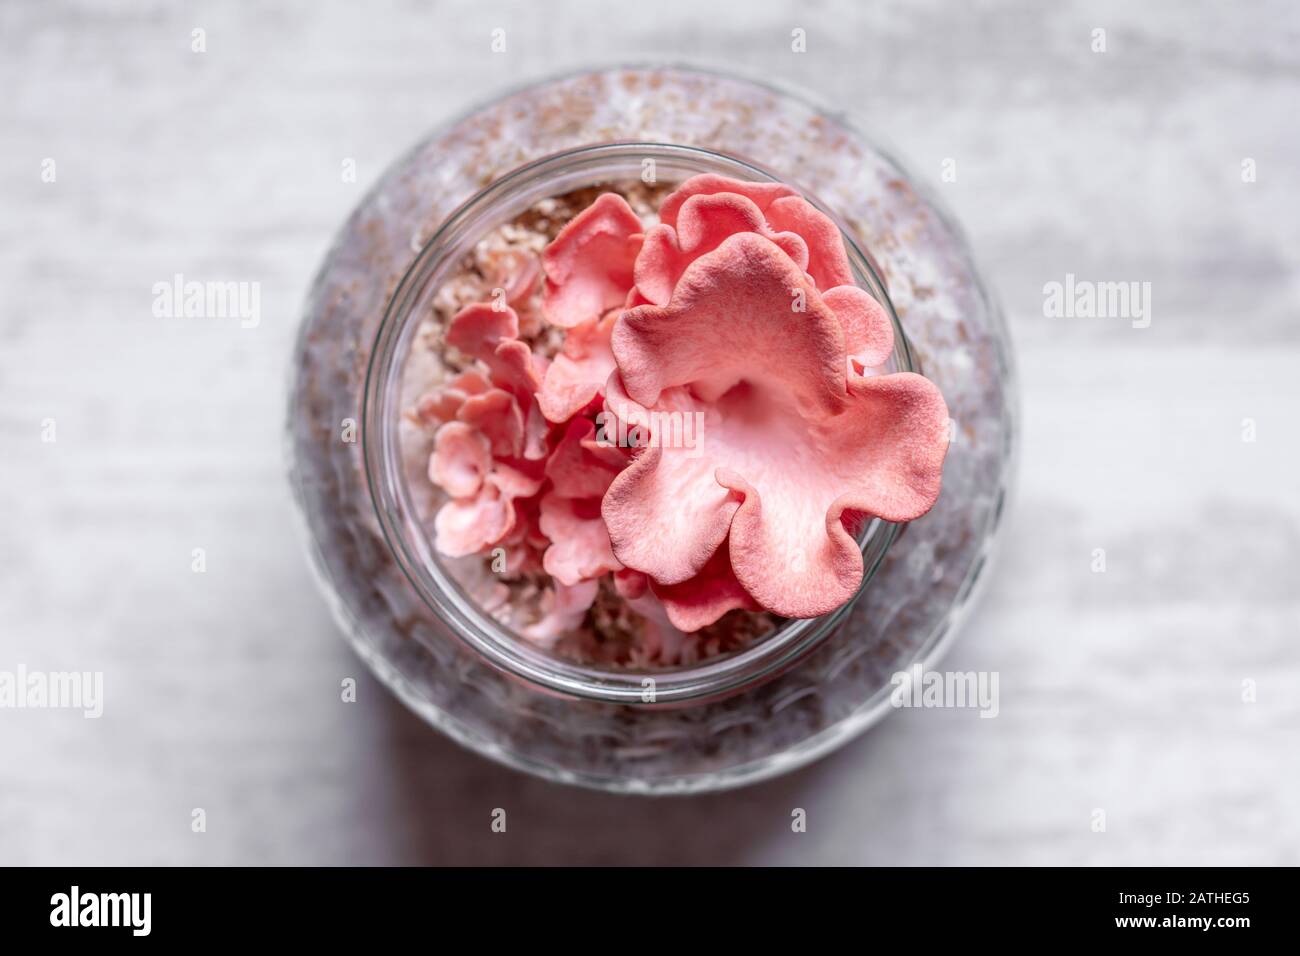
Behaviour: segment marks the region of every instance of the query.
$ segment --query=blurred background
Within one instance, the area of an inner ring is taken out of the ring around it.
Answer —
[[[1300,275],[1300,14],[1293,4],[824,2],[630,3],[612,11],[584,3],[31,2],[0,6],[0,670],[103,671],[105,713],[0,709],[0,864],[270,863],[1300,864]],[[698,62],[792,84],[856,116],[956,213],[1008,314],[1022,382],[1023,440],[1019,486],[985,598],[943,666],[1000,673],[1000,716],[984,721],[972,710],[904,710],[813,767],[742,791],[688,799],[620,798],[554,786],[496,766],[438,736],[389,697],[344,645],[314,587],[292,521],[280,444],[288,358],[305,292],[335,230],[387,164],[437,124],[507,87],[587,65],[658,60]],[[261,283],[260,323],[154,317],[152,286],[176,275]],[[1044,317],[1044,285],[1066,277],[1151,283],[1151,323]],[[358,678],[358,702],[341,703],[340,680]],[[489,829],[496,807],[508,809],[507,833]],[[807,810],[807,833],[791,832],[792,809]],[[340,181],[343,159],[356,159],[356,183]],[[506,30],[507,52],[491,52],[492,30]],[[205,809],[207,832],[191,831],[192,809]],[[791,51],[793,29],[806,30],[807,52]],[[205,550],[206,572],[192,572],[193,549]]]

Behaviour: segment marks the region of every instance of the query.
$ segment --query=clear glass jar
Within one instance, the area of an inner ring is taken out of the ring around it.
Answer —
[[[433,310],[433,300],[444,282],[485,235],[547,198],[589,187],[615,188],[653,168],[656,181],[670,185],[705,172],[737,179],[773,181],[776,177],[750,163],[703,148],[649,143],[623,143],[583,147],[540,159],[502,177],[477,194],[451,216],[417,256],[392,297],[371,352],[362,415],[363,454],[367,480],[384,537],[400,567],[430,611],[457,637],[494,666],[547,690],[583,698],[640,707],[711,700],[752,687],[798,660],[835,629],[850,605],[819,618],[786,622],[748,649],[690,666],[637,670],[621,666],[596,667],[570,662],[509,631],[476,605],[436,553],[429,536],[433,515],[412,493],[410,478],[427,483],[421,474],[409,475],[400,422],[414,392],[406,383],[406,371],[422,318]],[[918,371],[879,276],[851,236],[843,234],[857,283],[885,306],[895,324],[895,353],[886,371]],[[861,534],[866,586],[899,530],[896,525],[876,519]]]
[[[388,172],[345,226],[312,288],[295,357],[288,423],[291,478],[323,589],[352,644],[384,683],[432,724],[485,755],[553,779],[616,790],[680,793],[738,785],[795,767],[843,741],[888,710],[889,675],[916,662],[930,663],[952,635],[988,557],[1006,493],[1014,445],[1014,390],[1005,331],[956,230],[894,163],[851,128],[801,99],[750,81],[685,69],[625,69],[586,74],[541,83],[488,104],[429,138]],[[958,428],[938,506],[906,530],[876,521],[862,535],[867,576],[857,599],[825,618],[789,623],[747,650],[690,667],[642,672],[584,666],[560,659],[508,632],[472,602],[445,570],[426,536],[427,519],[403,475],[400,421],[405,370],[415,329],[446,273],[483,234],[546,196],[641,175],[646,158],[666,183],[700,172],[788,181],[839,221],[859,284],[886,306],[897,328],[893,370],[923,369],[943,390]],[[653,677],[653,705],[647,702],[645,678]]]

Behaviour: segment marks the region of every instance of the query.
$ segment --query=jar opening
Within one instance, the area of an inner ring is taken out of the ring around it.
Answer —
[[[362,443],[366,476],[377,519],[394,558],[426,607],[480,657],[503,671],[556,694],[633,705],[666,705],[711,700],[752,686],[792,665],[834,631],[858,596],[822,618],[787,620],[749,647],[684,667],[645,669],[594,666],[565,659],[512,632],[475,601],[432,546],[426,509],[420,506],[417,475],[411,474],[398,423],[411,400],[408,369],[421,321],[450,272],[486,233],[543,200],[579,189],[633,181],[675,183],[702,172],[753,181],[784,181],[765,169],[742,158],[700,148],[655,143],[631,142],[584,147],[559,153],[525,165],[490,184],[452,214],[421,249],[392,296],[378,331],[367,371],[362,414]],[[885,307],[895,332],[890,371],[916,371],[915,361],[878,271],[841,220],[805,190],[799,191],[838,223],[856,283]],[[867,586],[901,527],[873,518],[859,536],[865,571],[857,595]]]

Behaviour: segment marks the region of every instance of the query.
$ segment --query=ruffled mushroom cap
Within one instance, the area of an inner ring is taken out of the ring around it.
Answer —
[[[741,232],[754,232],[773,240],[823,291],[854,282],[838,226],[786,184],[743,182],[705,173],[688,180],[660,204],[660,224],[646,233],[644,254],[638,258],[635,269],[637,288],[654,304],[666,304],[676,278],[690,262],[717,247],[726,237]]]
[[[446,343],[474,360],[476,365],[418,401],[415,413],[419,421],[442,423],[436,433],[428,470],[430,480],[451,496],[435,517],[436,549],[450,557],[463,557],[501,547],[510,573],[530,570],[534,550],[541,555],[539,566],[557,582],[546,592],[543,621],[527,633],[536,640],[549,641],[559,634],[558,628],[589,606],[596,592],[584,586],[623,566],[614,558],[600,512],[600,499],[628,458],[624,451],[599,444],[593,421],[575,415],[593,401],[614,363],[608,341],[616,315],[572,329],[566,353],[555,360],[572,391],[589,387],[577,381],[587,374],[599,379],[560,421],[568,424],[554,435],[540,408],[546,394],[538,390],[544,380],[554,381],[553,371],[518,338],[518,321],[513,309],[475,303],[458,312],[447,328]],[[588,372],[591,351],[599,352],[595,373]]]
[[[494,463],[491,471],[484,476],[478,492],[472,496],[453,499],[443,505],[435,517],[435,545],[440,552],[450,557],[462,557],[482,552],[502,542],[516,526],[517,516],[516,499],[530,497],[540,490],[542,482],[500,463]]]
[[[632,285],[633,266],[643,238],[641,222],[623,197],[613,193],[604,193],[565,226],[543,253],[542,266],[546,279],[542,311],[552,324],[565,328],[571,328],[597,319],[607,311],[623,304]]]
[[[547,462],[546,473],[552,489],[542,497],[540,507],[540,530],[551,543],[542,559],[545,570],[560,583],[570,586],[622,569],[622,565],[613,554],[608,533],[601,515],[601,499],[626,461],[618,450],[602,448],[595,442],[595,425],[589,419],[575,418],[570,422]]]
[[[434,518],[435,545],[442,554],[462,558],[502,544],[517,528],[520,512],[516,502],[539,495],[543,485],[548,426],[534,396],[546,368],[518,338],[518,318],[513,309],[475,303],[459,311],[447,329],[446,342],[479,363],[420,400],[415,413],[423,421],[442,421],[436,433],[428,470],[430,479],[452,496]],[[521,530],[515,545],[526,538],[526,528]]]
[[[606,410],[645,432],[649,445],[612,484],[601,507],[618,560],[649,577],[677,627],[693,631],[746,601],[785,617],[810,617],[829,612],[850,599],[862,582],[863,558],[853,535],[867,515],[902,522],[923,515],[937,499],[948,436],[947,408],[935,385],[917,374],[863,375],[888,360],[894,337],[887,315],[866,293],[840,282],[851,276],[837,230],[832,244],[823,227],[830,222],[806,202],[776,187],[724,193],[725,180],[684,185],[685,198],[664,202],[660,217],[676,221],[651,230],[635,267],[637,287],[652,302],[623,312],[611,338],[617,369],[606,388]],[[683,421],[699,422],[690,448],[663,439],[665,430]],[[822,291],[816,278],[837,284]]]
[[[599,396],[616,363],[609,343],[619,312],[611,309],[604,317],[578,324],[567,331],[561,350],[546,370],[538,396],[541,411],[549,421],[557,423],[565,422],[582,412]]]

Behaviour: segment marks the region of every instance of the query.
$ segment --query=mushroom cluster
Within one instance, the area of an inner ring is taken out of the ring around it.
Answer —
[[[864,562],[855,535],[872,516],[903,523],[926,513],[938,497],[949,428],[947,407],[936,385],[918,374],[882,372],[893,350],[893,327],[883,307],[856,285],[836,223],[788,186],[700,175],[665,197],[649,229],[620,195],[606,192],[570,221],[542,253],[542,316],[563,331],[563,346],[548,360],[520,338],[519,316],[505,298],[462,308],[448,326],[445,340],[473,363],[420,401],[419,416],[437,427],[428,476],[450,496],[435,519],[436,548],[449,557],[498,554],[513,573],[540,573],[550,579],[544,616],[525,633],[549,643],[581,623],[604,577],[653,631],[695,632],[739,607],[789,618],[817,617],[849,601],[861,583]]]

